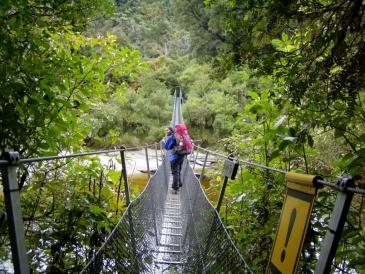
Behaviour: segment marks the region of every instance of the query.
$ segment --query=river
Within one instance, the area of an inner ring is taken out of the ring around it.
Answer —
[[[148,181],[147,168],[146,154],[144,148],[143,150],[129,151],[125,151],[127,170],[128,179],[131,191],[137,196],[145,187]],[[102,155],[98,157],[100,157],[102,164],[107,166],[111,163],[114,165],[116,170],[121,170],[121,165],[117,160],[121,161],[119,156],[108,156]],[[219,193],[216,189],[211,189],[210,181],[207,179],[203,179],[202,185],[207,194],[208,198],[212,201],[215,202]],[[156,151],[153,149],[149,149],[147,150],[149,161],[149,166],[151,171],[156,171],[157,169]],[[157,153],[158,165],[161,165],[163,155],[161,151],[158,150]],[[196,174],[200,174],[201,170],[200,162],[197,163],[194,170]],[[206,168],[209,170],[209,167]]]

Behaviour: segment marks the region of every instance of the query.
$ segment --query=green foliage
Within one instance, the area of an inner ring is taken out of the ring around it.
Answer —
[[[123,144],[132,145],[155,142],[160,140],[163,134],[163,129],[170,122],[172,97],[170,96],[171,90],[166,86],[164,77],[158,77],[162,71],[152,69],[153,63],[151,67],[145,68],[143,72],[126,90],[122,97],[118,96],[113,97],[93,120],[99,125],[94,128],[90,143],[94,146],[100,143],[101,146],[110,144],[119,145]]]
[[[229,0],[119,1],[114,16],[108,13],[114,9],[110,0],[70,1],[4,1],[0,5],[0,79],[1,148],[12,147],[20,151],[23,157],[58,153],[64,151],[78,151],[85,142],[90,146],[99,147],[142,144],[160,140],[163,128],[170,120],[173,87],[180,86],[184,94],[184,117],[194,138],[203,140],[203,144],[221,144],[230,153],[288,171],[318,174],[330,179],[345,172],[364,176],[365,144],[364,48],[363,44],[364,8],[362,1],[243,1]],[[37,167],[37,172],[28,167],[32,181],[22,189],[23,208],[28,227],[27,238],[33,260],[32,269],[37,272],[78,272],[114,224],[123,205],[117,192],[119,173],[104,170],[95,159],[72,164]],[[283,198],[284,178],[268,172],[248,168],[241,171],[239,178],[228,186],[226,205],[222,213],[228,229],[254,271],[261,274],[265,270]],[[363,271],[364,234],[363,223],[363,199],[356,196],[336,256],[335,265],[347,271]],[[300,264],[302,272],[312,272],[335,196],[321,189],[316,202],[310,230]],[[128,47],[138,49],[148,65],[142,64],[139,52]],[[85,32],[85,26],[97,16],[90,27]],[[1,254],[8,254],[4,247]]]
[[[115,36],[108,34],[96,37],[81,33],[91,18],[113,10],[112,1],[93,0],[88,1],[29,1],[2,1],[0,9],[0,37],[2,41],[0,45],[0,86],[2,91],[0,95],[0,108],[1,124],[0,137],[2,149],[11,147],[19,151],[22,157],[26,157],[80,151],[85,139],[100,122],[98,115],[105,117],[108,104],[112,104],[117,109],[117,103],[125,102],[125,92],[129,83],[133,81],[143,67],[138,51],[117,44]],[[68,273],[78,272],[99,246],[104,238],[115,224],[122,209],[123,203],[117,189],[119,182],[119,175],[112,171],[105,172],[99,162],[91,158],[86,161],[48,164],[24,166],[21,170],[25,183],[21,191],[23,216],[26,223],[27,243],[31,257],[31,267],[35,272]],[[4,221],[1,225],[2,239],[1,258],[7,260],[10,254],[6,237]]]
[[[215,136],[224,136],[232,131],[233,127],[232,118],[237,115],[238,107],[232,98],[225,96],[223,92],[215,91],[207,94],[200,98],[196,97],[193,97],[189,99],[184,107],[187,119],[188,124],[193,128],[199,128],[201,132],[205,129],[211,129]]]
[[[112,17],[102,18],[95,23],[93,33],[100,34],[104,34],[110,32],[118,36],[120,43],[124,45],[132,45],[137,49],[144,53],[145,57],[156,58],[160,56],[171,56],[175,57],[187,54],[190,50],[190,37],[188,32],[177,25],[175,17],[173,15],[173,7],[171,7],[170,1],[156,1],[150,0],[148,1],[126,1],[118,6],[117,11]]]
[[[270,74],[282,88],[274,93],[278,101],[288,101],[296,105],[290,115],[301,116],[291,120],[298,121],[303,118],[307,120],[306,124],[307,130],[311,129],[316,131],[327,130],[333,130],[335,137],[344,140],[352,151],[346,156],[342,168],[347,172],[358,175],[365,159],[362,154],[363,144],[361,140],[364,126],[364,68],[359,60],[363,60],[363,16],[364,6],[362,1],[315,1],[309,2],[295,1],[285,4],[279,1],[251,1],[245,2],[213,0],[205,2],[204,12],[220,10],[219,15],[225,28],[226,43],[232,45],[232,51],[224,52],[216,59],[238,65],[245,63],[265,74]],[[221,66],[227,67],[226,63]]]
[[[116,224],[124,207],[124,203],[120,200],[118,191],[120,183],[119,179],[120,173],[102,166],[97,158],[90,157],[80,160],[69,160],[51,163],[39,164],[29,167],[31,174],[29,183],[22,188],[22,210],[27,230],[27,246],[30,252],[31,268],[37,272],[48,272],[52,273],[59,272],[79,272],[102,243],[105,238]]]
[[[91,1],[86,9],[86,1],[80,1],[74,7],[72,3],[63,5],[34,6],[29,10],[20,6],[2,6],[2,21],[7,24],[8,31],[2,28],[1,36],[3,41],[0,48],[1,68],[0,72],[2,93],[0,98],[1,104],[2,129],[0,133],[1,147],[12,147],[20,151],[24,155],[42,154],[47,151],[53,153],[72,147],[77,150],[83,139],[91,129],[90,124],[85,123],[81,129],[78,125],[82,121],[86,121],[91,108],[106,101],[111,94],[120,93],[123,89],[123,81],[132,79],[139,70],[140,66],[138,52],[116,45],[114,36],[98,37],[87,37],[80,33],[73,32],[86,18],[79,16],[72,21],[72,16],[85,7],[86,11],[99,4],[101,8],[107,4],[100,1]],[[59,23],[56,19],[52,20],[42,14],[43,10],[48,10],[60,16]],[[39,13],[38,21],[23,21],[28,17],[33,16],[37,17]],[[22,1],[23,5],[27,5],[27,1]],[[49,19],[49,24],[44,23]]]
[[[178,22],[180,27],[189,32],[190,51],[193,57],[206,60],[213,56],[215,56],[223,50],[227,50],[231,49],[230,45],[226,41],[224,33],[225,31],[219,7],[215,9],[206,9],[202,0],[183,1],[173,0],[171,2],[172,12],[176,21]]]

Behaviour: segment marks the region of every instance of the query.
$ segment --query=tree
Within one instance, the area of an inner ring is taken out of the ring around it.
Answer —
[[[2,91],[0,95],[0,137],[2,149],[11,147],[21,152],[21,158],[66,152],[79,151],[93,126],[95,113],[104,108],[110,99],[123,97],[127,86],[136,76],[142,67],[138,51],[123,47],[116,43],[116,37],[109,34],[97,37],[86,36],[83,31],[91,18],[112,10],[112,2],[99,0],[83,1],[2,1],[0,8],[0,37],[2,41],[0,45],[0,87]],[[104,237],[115,223],[122,206],[118,189],[119,173],[111,171],[106,173],[97,159],[88,158],[88,161],[81,161],[68,166],[70,162],[23,165],[19,171],[22,175],[20,184],[24,219],[27,227],[27,245],[32,258],[31,267],[36,272],[79,272],[85,262],[100,245]],[[2,213],[0,222],[2,238],[1,257],[9,260],[10,253],[7,243],[4,225],[5,215]]]
[[[81,129],[77,127],[78,121],[88,115],[88,110],[92,104],[102,103],[110,94],[120,92],[123,88],[123,81],[133,78],[140,65],[137,52],[118,46],[115,42],[115,37],[111,36],[95,38],[85,36],[74,31],[82,28],[86,23],[89,16],[93,15],[96,8],[102,12],[109,7],[109,3],[105,1],[67,1],[62,4],[56,3],[47,4],[25,1],[14,2],[6,1],[1,6],[1,20],[3,27],[0,32],[0,36],[3,42],[0,46],[1,67],[0,72],[2,92],[0,96],[1,106],[1,127],[0,136],[2,148],[11,147],[20,151],[23,156],[29,155],[40,154],[44,151],[58,152],[72,145],[76,149],[90,129],[87,125]]]
[[[352,151],[344,158],[348,160],[345,169],[357,175],[365,160],[363,152],[364,145],[362,129],[365,121],[364,104],[364,49],[364,13],[365,7],[362,1],[312,1],[308,2],[292,1],[285,3],[278,1],[250,1],[246,2],[213,0],[205,1],[207,10],[220,10],[220,15],[226,30],[226,42],[232,45],[232,52],[222,52],[218,59],[238,65],[246,63],[251,67],[258,69],[261,73],[272,74],[282,86],[282,97],[278,102],[290,101],[300,109],[304,116],[310,116],[317,123],[311,123],[313,128],[332,129],[336,136],[345,141]]]

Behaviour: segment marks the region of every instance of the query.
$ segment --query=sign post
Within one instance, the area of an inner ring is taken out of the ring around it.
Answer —
[[[233,159],[229,157],[225,160],[224,164],[223,171],[224,178],[221,190],[219,197],[217,206],[216,208],[217,212],[219,212],[223,199],[225,192],[225,191],[227,184],[229,178],[233,180],[234,180],[237,172],[239,163],[233,160]]]
[[[271,254],[271,258],[266,273],[271,273],[275,274],[282,273],[296,273],[297,266],[304,240],[306,235],[309,222],[317,189],[315,183],[319,177],[303,174],[299,174],[290,172],[286,174],[287,187],[287,191],[281,214],[274,245]]]
[[[23,220],[21,211],[20,196],[19,188],[17,178],[17,168],[20,160],[19,153],[11,150],[7,150],[2,157],[2,158],[9,161],[8,165],[1,168],[5,206],[7,215],[10,238],[12,257],[15,273],[30,273],[26,246],[25,241],[25,236]]]
[[[205,157],[205,158],[201,172],[199,180],[200,180],[201,183],[203,181],[204,173],[207,161],[207,160],[209,153],[207,150]]]
[[[353,193],[346,191],[347,187],[354,187],[355,185],[353,180],[351,176],[346,175],[341,178],[337,184],[341,187],[342,191],[338,192],[334,208],[332,212],[330,221],[327,232],[322,244],[320,252],[320,256],[314,274],[330,273],[333,259],[335,256],[338,244],[340,240],[343,228],[345,224],[346,220],[351,204]]]

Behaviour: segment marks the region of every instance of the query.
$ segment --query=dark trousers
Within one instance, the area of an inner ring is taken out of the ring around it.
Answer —
[[[180,185],[182,184],[181,179],[181,169],[184,159],[184,157],[180,157],[170,162],[171,164],[171,169],[173,177],[173,181],[172,186],[173,189],[178,190]]]

